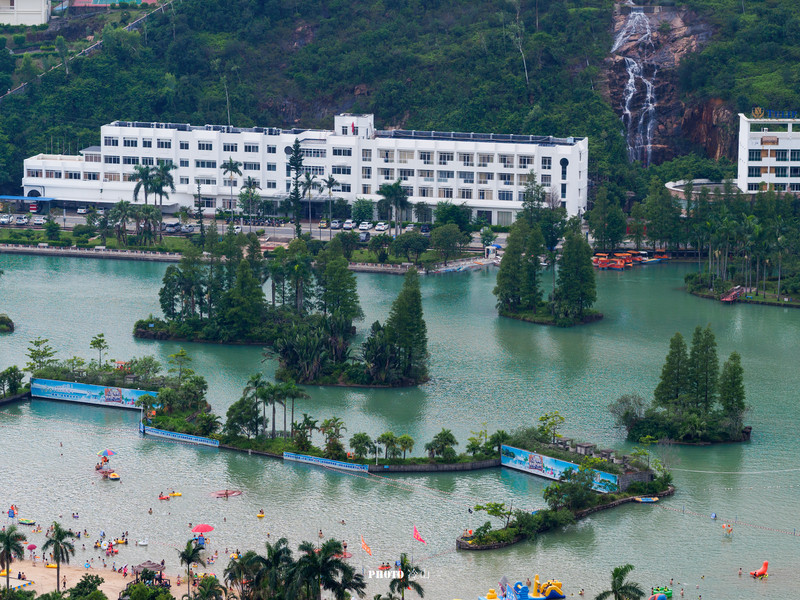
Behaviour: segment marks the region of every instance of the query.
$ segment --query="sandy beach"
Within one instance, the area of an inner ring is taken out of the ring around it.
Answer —
[[[22,589],[34,590],[39,595],[56,590],[56,569],[45,567],[39,559],[35,567],[30,559],[20,561],[16,560],[12,563],[10,583],[12,588],[25,582],[32,584]],[[98,575],[103,578],[105,582],[99,587],[110,600],[117,600],[120,593],[134,577],[129,569],[128,578],[109,569],[91,567],[87,569],[74,561],[68,565],[62,565],[60,570],[62,581],[66,577],[67,588],[74,586],[87,573]],[[17,581],[17,575],[20,571],[25,573],[27,581]],[[178,575],[168,576],[174,585]],[[0,582],[5,587],[5,576]],[[185,594],[185,585],[181,591]]]

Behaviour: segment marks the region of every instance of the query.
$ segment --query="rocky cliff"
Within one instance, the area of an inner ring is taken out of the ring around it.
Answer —
[[[734,156],[736,149],[735,113],[720,100],[686,104],[680,97],[677,87],[677,67],[687,54],[698,51],[711,38],[711,28],[690,11],[669,7],[650,6],[640,7],[629,4],[618,4],[613,23],[614,43],[607,61],[607,94],[610,102],[620,116],[626,129],[630,160],[639,160],[644,164],[657,164],[696,147],[703,147],[709,157]]]

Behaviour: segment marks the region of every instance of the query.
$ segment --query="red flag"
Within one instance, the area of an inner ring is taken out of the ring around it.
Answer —
[[[353,121],[351,124],[351,131],[354,135],[355,133],[355,125]]]
[[[370,547],[365,543],[364,539],[362,534],[361,539],[362,548],[368,555],[372,556],[372,553]]]
[[[424,544],[428,544],[427,543],[421,536],[416,527],[415,525],[413,528],[413,535],[414,539]]]

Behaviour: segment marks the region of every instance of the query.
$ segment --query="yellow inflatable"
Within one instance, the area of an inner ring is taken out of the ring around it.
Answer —
[[[46,568],[50,568],[55,569],[59,567],[55,564],[48,564],[47,563]]]
[[[182,493],[180,492],[171,492],[169,495],[169,496],[174,497],[178,497],[182,496]]]
[[[258,519],[263,518],[265,517],[265,514],[263,513],[259,513],[256,515]]]

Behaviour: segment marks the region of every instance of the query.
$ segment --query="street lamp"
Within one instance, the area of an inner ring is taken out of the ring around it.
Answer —
[[[375,465],[378,466],[378,454],[380,449],[379,444],[379,440],[376,438],[373,442],[374,447],[375,451]]]

